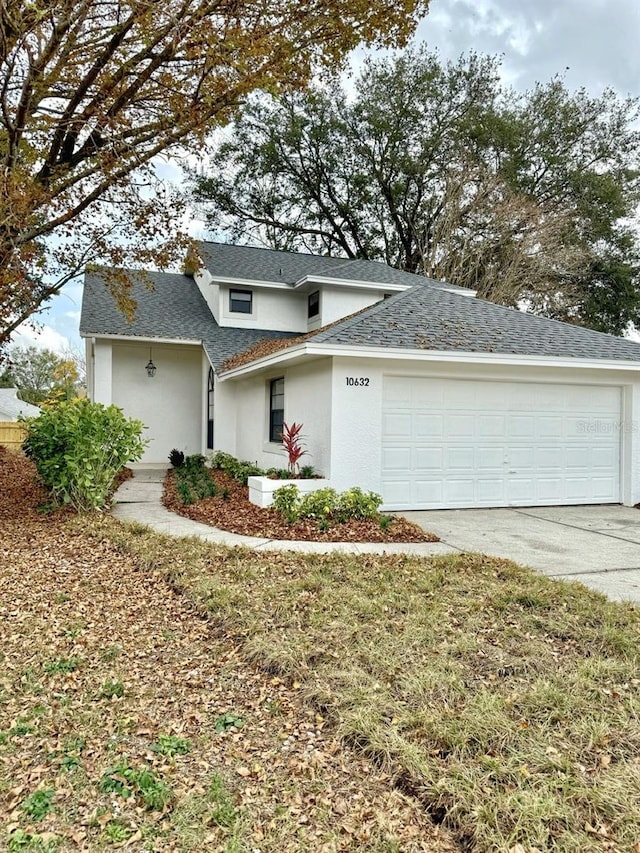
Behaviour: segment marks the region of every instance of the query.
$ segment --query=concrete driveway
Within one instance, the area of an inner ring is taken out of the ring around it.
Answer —
[[[594,506],[474,510],[414,511],[401,514],[438,535],[444,543],[461,551],[474,551],[511,559],[553,577],[576,580],[617,600],[632,600],[640,603],[640,510],[616,505],[599,505]]]

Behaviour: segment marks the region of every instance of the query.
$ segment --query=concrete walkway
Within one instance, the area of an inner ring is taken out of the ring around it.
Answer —
[[[287,550],[308,553],[321,553],[338,552],[358,554],[369,553],[406,553],[419,556],[430,556],[451,553],[459,553],[459,549],[441,542],[433,543],[348,543],[278,540],[245,536],[224,531],[170,512],[162,504],[162,484],[167,469],[155,466],[133,465],[134,477],[122,484],[115,494],[112,514],[120,520],[140,522],[158,532],[174,536],[197,536],[209,542],[230,546],[243,546],[258,550],[273,551]]]
[[[418,556],[429,556],[473,551],[513,560],[552,577],[578,581],[616,600],[629,600],[640,603],[640,511],[616,505],[577,507],[404,512],[404,516],[439,536],[439,543],[335,543],[277,540],[244,536],[223,531],[170,512],[161,504],[162,484],[167,469],[155,466],[133,465],[134,477],[123,484],[116,493],[112,513],[118,519],[142,523],[159,532],[174,536],[197,536],[209,542],[232,546],[241,546],[267,551],[287,550],[308,553],[406,553]]]

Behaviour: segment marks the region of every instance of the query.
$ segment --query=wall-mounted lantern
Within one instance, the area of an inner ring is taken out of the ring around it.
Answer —
[[[152,351],[150,347],[150,357],[145,369],[146,369],[147,374],[150,378],[154,377],[157,369],[152,360]]]

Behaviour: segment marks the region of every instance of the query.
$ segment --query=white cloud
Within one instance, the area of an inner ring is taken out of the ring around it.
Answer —
[[[61,355],[67,353],[70,348],[70,342],[68,338],[56,331],[53,327],[46,325],[35,327],[22,326],[19,333],[15,334],[12,339],[12,345],[27,347],[28,346],[35,346],[41,349],[49,349]]]

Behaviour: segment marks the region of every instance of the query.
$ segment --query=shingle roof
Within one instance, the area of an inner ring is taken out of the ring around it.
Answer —
[[[464,289],[428,278],[399,270],[377,261],[350,259],[281,251],[256,247],[234,245],[212,242],[200,242],[199,249],[203,260],[210,273],[215,277],[285,283],[292,285],[306,276],[319,276],[345,280],[409,286],[426,285],[439,290],[443,288],[468,292]]]
[[[23,401],[17,398],[18,389],[14,388],[0,388],[0,420],[8,420],[13,421],[17,420],[19,415],[26,417],[37,417],[40,413],[40,407]]]
[[[180,340],[197,340],[202,342],[214,368],[218,368],[227,358],[265,338],[288,337],[287,333],[265,330],[222,327],[216,323],[198,287],[192,278],[185,275],[155,272],[143,274],[137,271],[128,271],[134,281],[132,296],[137,302],[135,317],[131,323],[126,320],[105,284],[105,273],[98,270],[85,273],[85,279],[80,326],[80,333],[87,336],[118,335],[138,337],[145,339],[166,338]],[[148,281],[154,286],[152,291],[145,286]]]
[[[549,356],[553,357],[628,360],[640,360],[640,343],[523,312],[475,298],[462,297],[456,294],[422,287],[416,287],[385,300],[354,316],[317,333],[309,341],[339,345],[450,351],[456,351]]]

